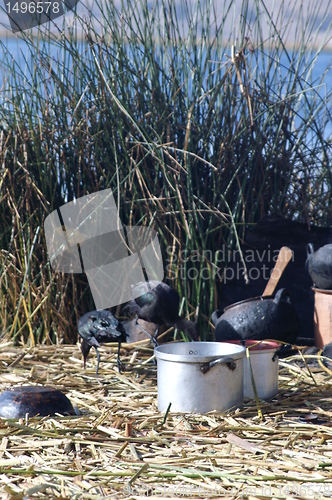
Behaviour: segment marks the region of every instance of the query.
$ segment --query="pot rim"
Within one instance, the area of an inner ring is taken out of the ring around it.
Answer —
[[[231,304],[224,308],[224,313],[227,309],[228,310],[239,305],[241,305],[245,303],[256,301],[258,302],[261,301],[268,299],[273,299],[273,295],[269,295],[265,296],[261,295],[262,296],[258,296],[251,298],[245,299],[241,301]]]
[[[313,286],[313,287],[310,288],[316,293],[320,293],[328,295],[332,295],[332,290],[326,289],[321,289]]]
[[[63,392],[56,388],[50,386],[34,385],[22,385],[20,386],[10,387],[2,391],[1,394],[6,393],[14,394],[18,393],[20,395],[33,394],[33,395],[37,393],[38,392],[44,395],[50,392],[54,393],[56,392],[64,394]]]
[[[204,363],[223,358],[230,358],[237,360],[245,357],[246,348],[242,346],[229,343],[213,342],[176,342],[174,343],[169,343],[158,346],[154,349],[154,353],[157,359],[174,362],[195,364],[198,363]],[[178,345],[180,350],[183,345],[188,346],[188,354],[179,354],[167,351],[176,349]],[[199,349],[210,348],[217,350],[215,354],[203,354],[198,355]],[[222,344],[227,345],[229,349],[225,348],[226,352],[222,352]]]
[[[250,352],[252,351],[256,352],[265,351],[271,351],[276,350],[282,346],[279,342],[271,340],[256,340],[248,339],[244,341],[238,340],[233,340],[221,341],[222,343],[226,342],[238,345],[242,345],[246,348],[250,348]]]

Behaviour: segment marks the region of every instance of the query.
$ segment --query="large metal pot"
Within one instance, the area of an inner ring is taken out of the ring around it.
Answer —
[[[215,334],[216,341],[239,340],[253,339],[258,340],[272,339],[279,340],[290,343],[294,343],[299,331],[299,319],[298,314],[291,302],[291,295],[289,291],[285,289],[280,289],[276,294],[274,299],[270,296],[258,297],[238,302],[229,306],[224,309],[224,313],[219,317],[215,315],[213,319],[216,325]]]
[[[312,243],[309,243],[307,247],[307,253],[306,268],[312,279],[315,286],[319,289],[328,290],[332,290],[332,243],[319,248],[315,253],[314,248]]]
[[[244,398],[254,398],[254,391],[252,381],[252,376],[253,376],[258,397],[261,399],[269,399],[275,396],[278,392],[278,351],[280,347],[279,343],[271,341],[260,341],[250,340],[242,341],[237,340],[228,342],[246,347],[249,351],[251,370],[250,369],[248,356],[245,356],[244,363]]]
[[[225,343],[207,342],[182,342],[161,345],[155,348],[154,352],[157,359],[158,405],[159,411],[165,411],[172,402],[170,411],[177,412],[194,412],[205,413],[213,410],[224,411],[234,406],[240,406],[243,402],[243,360],[245,353],[245,347]]]

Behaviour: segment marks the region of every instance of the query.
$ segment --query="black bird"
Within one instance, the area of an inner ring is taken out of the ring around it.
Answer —
[[[113,314],[105,310],[96,310],[85,314],[81,317],[78,323],[78,331],[79,335],[82,339],[81,346],[81,350],[83,355],[84,365],[84,370],[86,366],[86,361],[91,347],[95,348],[97,356],[97,362],[96,375],[98,375],[100,356],[99,352],[97,348],[100,347],[100,343],[114,342],[118,342],[117,364],[120,374],[123,367],[119,357],[120,352],[121,342],[125,342],[128,335],[125,330],[121,322],[117,320]]]
[[[132,287],[132,293],[136,298],[129,303],[129,309],[132,313],[136,312],[136,325],[150,337],[154,345],[158,345],[157,338],[159,331],[159,326],[164,324],[175,327],[194,340],[198,340],[199,335],[197,323],[180,318],[178,313],[180,300],[179,295],[175,290],[163,282],[153,281],[141,282]],[[153,337],[142,327],[138,323],[138,318],[159,325]]]

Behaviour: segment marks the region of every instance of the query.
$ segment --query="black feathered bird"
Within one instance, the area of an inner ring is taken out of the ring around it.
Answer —
[[[86,361],[91,347],[95,348],[97,356],[97,362],[96,375],[98,375],[100,356],[98,349],[102,343],[113,342],[118,342],[117,366],[120,372],[123,367],[119,357],[120,352],[121,342],[125,342],[128,335],[125,330],[121,322],[117,320],[113,314],[105,310],[96,310],[83,315],[78,322],[78,331],[79,335],[82,339],[81,346],[81,350],[83,355],[84,365],[84,370],[86,366]]]
[[[147,282],[141,282],[131,287],[134,298],[128,305],[131,312],[137,314],[136,321],[136,325],[150,337],[154,345],[158,345],[157,338],[159,331],[159,326],[164,324],[175,327],[194,340],[198,340],[199,335],[197,323],[180,318],[178,313],[180,300],[179,295],[175,290],[163,282],[151,281]],[[159,325],[153,337],[142,327],[138,324],[138,318]]]

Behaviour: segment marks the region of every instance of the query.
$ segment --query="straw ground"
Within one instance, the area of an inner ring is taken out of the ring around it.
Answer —
[[[77,416],[38,417],[19,420],[0,419],[0,495],[7,499],[38,498],[86,499],[109,498],[175,497],[186,498],[332,498],[332,449],[331,374],[320,366],[309,372],[307,368],[300,368],[289,360],[280,362],[279,394],[270,401],[259,401],[264,419],[259,418],[255,403],[251,400],[242,407],[220,414],[213,412],[205,415],[168,413],[166,417],[157,411],[156,367],[146,362],[153,352],[142,343],[122,347],[122,357],[128,369],[120,375],[116,368],[116,345],[101,348],[104,362],[100,374],[101,385],[97,383],[94,374],[96,358],[91,355],[86,372],[82,368],[81,354],[77,346],[40,346],[26,350],[22,359],[22,350],[7,344],[0,349],[1,387],[13,387],[25,384],[49,385],[64,391],[79,412]],[[307,415],[319,417],[316,422],[302,420]]]
[[[238,249],[245,230],[266,214],[275,213],[310,224],[329,225],[331,220],[331,191],[330,92],[325,91],[324,80],[329,68],[315,74],[315,63],[327,43],[331,30],[326,25],[326,38],[317,46],[318,28],[329,22],[329,10],[322,11],[322,2],[315,2],[306,13],[301,2],[279,2],[276,12],[269,12],[263,0],[244,1],[238,16],[233,0],[222,2],[222,13],[209,1],[169,0],[137,1],[95,3],[100,15],[87,17],[71,13],[63,17],[63,28],[43,26],[35,39],[28,30],[18,35],[26,41],[28,49],[15,60],[5,46],[2,58],[3,85],[0,92],[0,329],[5,341],[14,340],[22,345],[73,343],[77,339],[76,325],[79,317],[94,306],[85,275],[54,274],[49,265],[43,226],[48,213],[75,198],[107,188],[112,188],[123,225],[148,225],[158,232],[166,269],[165,278],[183,297],[182,314],[198,320],[203,340],[213,337],[209,320],[222,292],[222,272],[228,261],[218,262],[218,251],[224,244],[229,250]],[[287,41],[289,20],[291,16],[296,35],[291,49]]]

